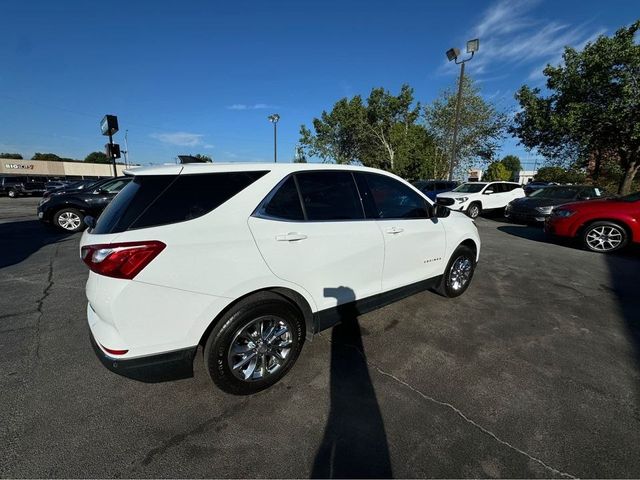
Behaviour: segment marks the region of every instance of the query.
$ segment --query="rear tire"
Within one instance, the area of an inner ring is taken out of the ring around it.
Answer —
[[[303,346],[305,335],[305,323],[302,315],[296,307],[279,295],[269,292],[263,292],[241,301],[222,316],[208,337],[204,350],[205,365],[215,385],[225,392],[237,395],[249,395],[268,388],[285,376],[295,363]]]
[[[478,202],[474,202],[467,208],[467,212],[466,212],[469,217],[473,219],[477,218],[480,214],[482,210],[479,203]]]
[[[599,221],[591,224],[584,228],[582,235],[582,240],[584,247],[588,250],[599,253],[610,253],[624,248],[628,242],[628,235],[626,229],[618,223],[607,221]]]
[[[16,198],[17,196],[17,192],[14,190],[9,190],[8,193],[8,197],[12,198]]]
[[[476,262],[476,257],[472,249],[464,245],[460,245],[453,253],[448,263],[439,285],[435,291],[446,297],[453,298],[462,295],[470,285],[475,270]]]

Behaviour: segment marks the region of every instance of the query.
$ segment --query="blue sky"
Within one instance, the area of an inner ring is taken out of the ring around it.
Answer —
[[[291,161],[301,126],[345,95],[364,94],[379,85],[396,92],[403,82],[414,86],[417,99],[427,103],[455,81],[459,69],[446,62],[444,52],[453,45],[462,49],[467,39],[480,37],[480,51],[467,70],[480,84],[484,95],[504,110],[514,110],[513,93],[521,84],[543,85],[542,69],[547,62],[558,62],[564,45],[579,47],[600,34],[609,34],[638,18],[637,3],[626,0],[602,0],[428,1],[423,0],[311,1],[100,1],[3,0],[0,7],[3,28],[0,52],[0,151],[18,152],[29,157],[37,150],[80,159],[92,150],[102,150],[105,140],[99,133],[99,122],[104,113],[118,114],[121,130],[114,140],[124,145],[124,129],[128,129],[130,161],[146,164],[170,162],[180,153],[207,153],[217,161],[272,161],[273,131],[266,115],[279,112],[279,159]],[[507,140],[502,153],[515,153],[529,161],[534,156]]]

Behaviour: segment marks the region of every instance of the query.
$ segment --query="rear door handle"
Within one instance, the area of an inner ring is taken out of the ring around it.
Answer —
[[[403,228],[395,227],[391,227],[386,229],[386,233],[391,234],[397,234],[403,232],[404,230]]]
[[[294,232],[290,232],[286,234],[284,234],[276,235],[276,240],[279,241],[298,241],[306,239],[307,237],[306,235]]]

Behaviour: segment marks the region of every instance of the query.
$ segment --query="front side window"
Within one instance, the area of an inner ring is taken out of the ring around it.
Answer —
[[[121,179],[116,179],[110,182],[105,183],[100,189],[101,191],[111,193],[116,193],[123,189],[129,182],[131,178],[123,178]]]
[[[307,172],[295,174],[298,184],[307,221],[352,220],[364,219],[364,215],[357,189],[351,172],[343,171],[324,171],[320,172]]]
[[[368,188],[374,207],[374,217],[381,219],[426,218],[428,217],[427,207],[428,203],[425,199],[409,187],[394,179],[385,175],[366,173],[358,173],[358,176],[364,179]]]

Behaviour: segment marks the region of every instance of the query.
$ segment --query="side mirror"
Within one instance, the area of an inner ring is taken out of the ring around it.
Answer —
[[[493,190],[489,189],[488,189],[484,191],[485,196],[486,195],[493,194],[494,192]]]
[[[430,206],[431,214],[430,218],[445,218],[449,216],[451,212],[451,210],[447,207],[442,205],[436,204],[432,205],[434,206]]]
[[[84,224],[90,229],[96,228],[95,227],[96,223],[96,219],[92,216],[87,216],[85,217],[84,218]]]

